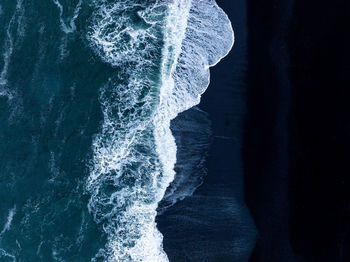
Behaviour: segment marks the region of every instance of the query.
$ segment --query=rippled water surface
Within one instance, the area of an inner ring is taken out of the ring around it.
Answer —
[[[76,0],[26,1],[0,1],[0,37],[0,261],[169,261],[162,247],[162,236],[155,224],[158,204],[175,175],[176,144],[170,128],[170,121],[180,113],[198,104],[209,83],[209,67],[214,65],[229,52],[233,43],[233,33],[230,21],[213,0],[161,0],[155,1],[127,0],[96,0],[92,1]],[[201,175],[184,182],[189,177],[183,174],[167,192],[161,208],[166,208],[191,193],[201,183]],[[204,138],[198,157],[191,156],[194,161],[203,161],[200,155],[207,145],[208,122],[203,112],[198,114]],[[175,127],[175,134],[189,127],[186,119]],[[178,167],[183,171],[190,172],[184,167]]]

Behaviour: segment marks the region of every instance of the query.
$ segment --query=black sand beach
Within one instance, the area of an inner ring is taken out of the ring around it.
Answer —
[[[217,1],[231,19],[234,28],[236,41],[231,53],[211,70],[211,82],[209,88],[202,97],[199,107],[209,114],[209,118],[212,123],[212,142],[206,164],[208,174],[205,178],[204,182],[194,194],[169,209],[162,215],[158,217],[158,227],[164,235],[164,248],[169,257],[170,261],[192,261],[211,262],[248,261],[255,242],[255,227],[248,210],[244,203],[244,177],[242,157],[242,150],[244,119],[246,112],[245,98],[246,94],[247,48],[247,33],[244,1]]]
[[[177,112],[196,104],[199,93],[207,82],[207,63],[213,64],[227,52],[232,42],[229,22],[212,0],[123,0],[65,1],[3,0],[0,4],[0,262],[14,261],[23,262],[79,261],[156,262],[163,261],[182,262],[350,262],[350,0],[216,0],[230,18],[235,32],[235,44],[231,52],[211,69],[211,82],[198,105],[172,119]],[[158,202],[172,177],[175,159],[175,179],[168,188],[162,201]]]
[[[349,216],[350,199],[349,190],[350,127],[348,118],[350,111],[348,100],[350,96],[349,85],[349,3],[341,0],[335,1],[264,1],[250,0],[248,4],[249,48],[249,67],[248,112],[245,141],[245,185],[247,201],[257,226],[259,236],[251,261],[279,262],[284,261],[349,261],[349,227],[350,223]]]
[[[289,59],[288,55],[287,44],[285,40],[293,8],[291,1],[248,1],[248,58],[249,62],[248,75],[248,94],[247,99],[248,111],[245,129],[244,145],[245,189],[247,203],[253,215],[258,231],[257,243],[251,261],[264,261],[268,262],[277,261],[296,261],[290,242],[289,221],[288,180],[289,157],[288,152],[288,120],[291,100],[290,93],[290,84],[288,72]]]
[[[350,127],[349,122],[350,76],[350,32],[349,28],[350,4],[344,0],[329,1],[253,0],[245,1],[222,1],[216,1],[228,13],[235,30],[236,42],[230,54],[211,70],[211,85],[203,96],[199,107],[207,112],[212,124],[213,138],[206,164],[208,171],[203,184],[192,196],[178,203],[158,218],[158,225],[164,236],[164,247],[171,261],[255,262],[312,261],[342,262],[350,261],[350,164]]]
[[[350,110],[350,49],[350,2],[345,0],[325,1],[312,1],[295,1],[295,14],[290,29],[288,44],[290,55],[290,77],[293,88],[292,93],[293,103],[291,107],[290,126],[290,183],[291,221],[290,225],[291,239],[295,252],[303,255],[307,261],[350,261],[350,167],[349,163],[350,155],[350,126],[349,122]]]

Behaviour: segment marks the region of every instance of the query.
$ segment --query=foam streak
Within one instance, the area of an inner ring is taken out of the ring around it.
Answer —
[[[73,33],[76,29],[75,21],[79,15],[82,3],[82,0],[79,0],[74,10],[74,13],[68,24],[64,21],[63,14],[63,7],[59,0],[52,0],[54,4],[58,7],[59,11],[59,16],[60,24],[62,31],[66,34]]]
[[[109,262],[122,261],[165,262],[169,260],[162,248],[162,236],[156,227],[155,218],[157,214],[156,209],[175,174],[174,167],[176,160],[176,144],[170,129],[170,122],[181,112],[190,108],[199,103],[201,95],[209,85],[209,67],[214,65],[231,49],[233,42],[233,33],[231,25],[226,15],[213,0],[204,1],[196,0],[152,1],[126,0],[112,3],[102,0],[95,0],[97,10],[88,37],[93,48],[103,61],[116,68],[116,75],[111,77],[101,89],[100,100],[104,117],[100,133],[96,135],[93,145],[94,156],[92,161],[90,174],[87,184],[87,189],[91,196],[88,208],[97,223],[101,223],[108,238],[108,243],[96,256],[95,260],[102,259]]]
[[[13,51],[14,46],[14,42],[13,38],[11,34],[12,27],[14,26],[15,20],[18,15],[18,12],[21,10],[22,6],[23,0],[17,0],[16,8],[11,18],[6,31],[5,47],[4,48],[3,58],[4,64],[0,74],[0,96],[4,95],[9,97],[10,99],[12,96],[9,90],[5,89],[5,87],[7,84],[7,79],[8,69]],[[20,22],[19,20],[18,23]]]
[[[16,205],[11,209],[10,209],[8,214],[7,221],[2,230],[0,233],[0,238],[6,231],[10,230],[11,224],[14,216],[16,212]]]

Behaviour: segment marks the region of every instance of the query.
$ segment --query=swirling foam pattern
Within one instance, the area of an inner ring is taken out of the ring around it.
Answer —
[[[209,67],[214,65],[229,52],[233,43],[233,31],[228,17],[216,4],[214,0],[150,0],[120,0],[116,1],[96,0],[93,4],[94,11],[88,37],[91,46],[103,61],[115,68],[115,74],[101,87],[100,98],[104,119],[100,131],[94,138],[93,147],[94,154],[86,189],[90,193],[89,210],[93,215],[96,222],[101,224],[108,237],[107,245],[95,255],[94,261],[143,261],[147,262],[168,261],[167,257],[162,248],[162,236],[156,227],[155,219],[157,206],[169,184],[174,178],[174,165],[176,161],[176,145],[170,130],[170,121],[183,111],[192,107],[200,102],[200,97],[209,84]]]

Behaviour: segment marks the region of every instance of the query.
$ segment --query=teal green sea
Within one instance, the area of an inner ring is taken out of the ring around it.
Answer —
[[[233,43],[233,31],[227,16],[213,1],[184,1],[98,0],[94,1],[74,0],[50,0],[44,1],[24,0],[2,1],[0,3],[0,231],[0,261],[42,262],[59,261],[168,261],[162,246],[163,235],[158,231],[155,221],[157,206],[175,175],[176,145],[169,124],[179,113],[196,105],[209,83],[209,69],[228,53]]]

